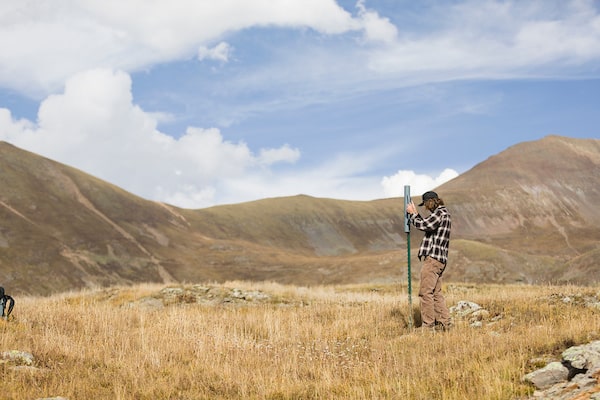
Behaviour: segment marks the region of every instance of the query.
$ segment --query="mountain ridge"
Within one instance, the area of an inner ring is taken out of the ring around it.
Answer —
[[[5,189],[0,195],[0,283],[15,292],[43,295],[77,288],[148,282],[221,281],[234,279],[267,280],[302,285],[388,281],[406,282],[406,236],[403,230],[403,198],[393,198],[368,201],[349,201],[299,195],[191,210],[146,200],[79,170],[1,142],[0,147],[0,183]],[[567,138],[553,135],[536,141],[516,144],[478,164],[470,170],[435,189],[446,202],[453,216],[453,234],[447,279],[473,282],[522,283],[557,282],[590,283],[600,279],[597,254],[600,248],[600,214],[595,205],[600,203],[600,140]],[[412,247],[418,246],[422,234],[412,229]],[[418,273],[419,263],[414,259],[414,277]]]

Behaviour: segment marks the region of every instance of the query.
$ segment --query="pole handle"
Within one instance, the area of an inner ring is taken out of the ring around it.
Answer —
[[[404,232],[409,234],[410,230],[410,215],[407,211],[408,203],[409,205],[411,201],[410,192],[410,186],[405,184],[404,189]]]

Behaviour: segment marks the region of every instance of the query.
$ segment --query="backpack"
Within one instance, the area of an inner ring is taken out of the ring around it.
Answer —
[[[7,319],[10,315],[11,314],[14,307],[15,302],[13,298],[9,295],[5,294],[5,291],[3,287],[0,287],[0,309],[2,318]],[[5,312],[6,309],[6,314]]]

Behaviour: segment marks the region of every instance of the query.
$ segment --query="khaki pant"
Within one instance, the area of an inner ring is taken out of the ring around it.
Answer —
[[[446,305],[444,297],[442,293],[442,275],[446,266],[434,258],[426,257],[423,264],[420,277],[420,288],[419,292],[422,326],[427,327],[433,327],[437,321],[446,327],[449,325],[449,311]]]

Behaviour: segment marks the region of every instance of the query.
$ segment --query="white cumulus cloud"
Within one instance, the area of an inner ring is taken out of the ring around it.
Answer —
[[[273,164],[283,162],[294,163],[300,156],[300,152],[286,144],[278,148],[264,148],[255,153],[243,142],[226,141],[219,129],[190,127],[177,139],[158,131],[156,115],[145,111],[133,103],[131,91],[131,79],[127,73],[108,69],[95,69],[78,74],[68,80],[63,93],[49,96],[40,104],[37,121],[15,120],[8,109],[0,109],[0,138],[28,150],[75,167],[122,187],[145,198],[168,202],[184,207],[195,208],[214,204],[219,193],[218,188],[226,185],[228,180],[242,179],[246,174],[269,174],[269,169]]]
[[[387,176],[382,179],[381,182],[384,192],[387,197],[400,197],[404,196],[404,186],[408,184],[411,188],[411,197],[422,195],[424,192],[432,190],[446,182],[458,176],[458,173],[452,169],[444,169],[436,178],[426,174],[418,174],[411,170],[401,170],[391,176]]]
[[[387,43],[391,43],[396,40],[398,31],[395,25],[392,24],[388,18],[382,17],[375,11],[367,9],[364,0],[359,0],[357,3],[358,12],[363,24],[365,38],[370,41],[376,41]]]

